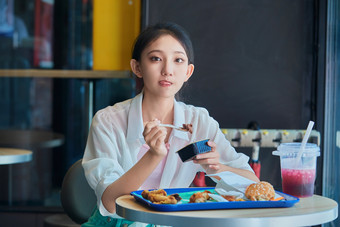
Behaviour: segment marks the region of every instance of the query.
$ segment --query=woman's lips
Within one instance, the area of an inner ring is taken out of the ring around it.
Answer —
[[[164,87],[170,86],[173,84],[169,81],[163,80],[158,82],[160,83],[159,84]]]

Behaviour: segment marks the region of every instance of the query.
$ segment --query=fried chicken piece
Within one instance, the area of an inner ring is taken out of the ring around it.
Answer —
[[[157,190],[151,190],[153,191],[144,190],[141,194],[144,199],[146,199],[150,200],[149,197],[149,195],[158,195],[167,196],[167,194],[165,190],[163,189],[159,189]]]
[[[174,195],[170,195],[168,196],[165,190],[161,189],[157,189],[159,190],[147,191],[149,190],[144,190],[141,194],[143,198],[149,200],[153,203],[158,204],[177,204],[178,201],[182,199],[180,197],[179,195],[175,197]]]
[[[193,194],[190,198],[189,204],[190,203],[203,203],[212,198],[207,194],[212,193],[210,192],[206,190],[207,191],[201,192],[197,192]]]
[[[149,194],[149,199],[152,203],[159,204],[177,204],[177,201],[175,197],[170,195],[169,196],[165,196],[156,194],[151,194],[150,196]]]

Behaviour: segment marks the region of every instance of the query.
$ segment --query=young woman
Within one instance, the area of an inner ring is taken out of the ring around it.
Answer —
[[[184,187],[189,187],[195,176],[196,172],[201,171],[208,173],[215,173],[223,171],[231,171],[255,181],[259,181],[248,164],[248,157],[235,151],[221,131],[218,124],[208,113],[206,109],[185,104],[175,100],[175,95],[194,73],[194,60],[192,44],[187,33],[178,25],[171,23],[164,23],[149,27],[140,34],[136,41],[131,62],[131,69],[136,76],[142,79],[144,84],[143,91],[134,98],[108,107],[97,112],[93,119],[83,159],[83,165],[87,179],[97,196],[97,208],[93,215],[84,226],[92,226],[100,220],[104,223],[110,220],[113,226],[118,226],[122,223],[132,224],[131,222],[119,218],[115,213],[115,199],[136,190],[145,189]],[[210,139],[208,143],[211,148],[211,152],[198,155],[193,161],[182,163],[176,151],[189,144],[204,139]],[[192,133],[175,130],[160,126],[160,123],[182,126],[184,124],[192,124]],[[106,216],[110,216],[109,220]]]

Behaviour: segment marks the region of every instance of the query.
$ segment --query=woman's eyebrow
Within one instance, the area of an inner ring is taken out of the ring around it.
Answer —
[[[160,53],[163,51],[157,49],[156,50],[152,50],[147,53],[147,55],[151,54],[155,52]]]
[[[162,50],[154,49],[156,50],[152,50],[147,53],[147,55],[157,52],[155,53],[163,53],[163,51]],[[174,51],[174,53],[179,54],[186,55],[185,52],[181,51]]]
[[[181,51],[175,51],[175,53],[179,54],[186,55],[185,52]]]

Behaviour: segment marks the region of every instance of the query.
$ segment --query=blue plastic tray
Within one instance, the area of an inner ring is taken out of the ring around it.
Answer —
[[[188,203],[184,202],[176,204],[155,204],[145,199],[141,196],[142,190],[131,192],[131,194],[137,201],[142,203],[157,211],[177,211],[200,210],[227,209],[262,208],[275,208],[290,207],[299,201],[299,198],[280,192],[276,191],[276,193],[284,197],[284,200],[276,201],[244,201],[222,202],[216,202],[210,201],[212,202],[198,203]],[[206,188],[182,188],[164,189],[168,195],[176,193],[181,194],[179,193],[194,192],[208,190],[215,190],[211,186]]]

